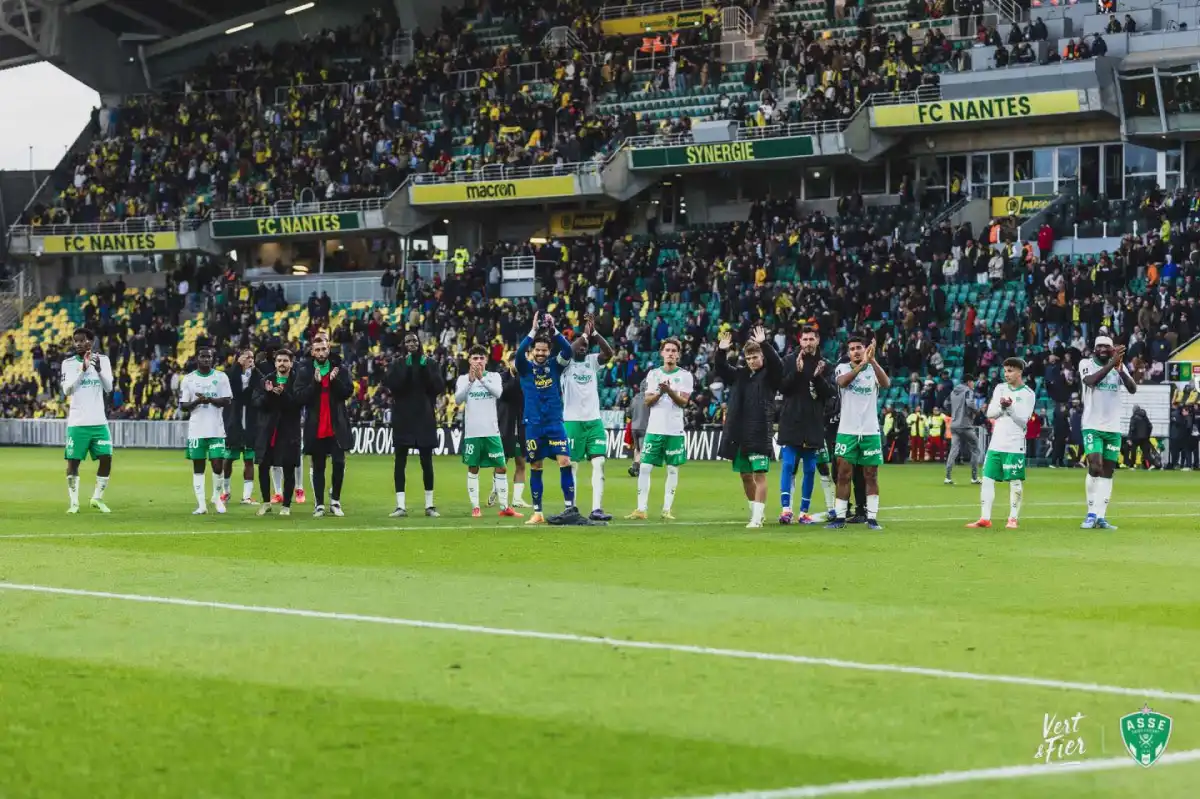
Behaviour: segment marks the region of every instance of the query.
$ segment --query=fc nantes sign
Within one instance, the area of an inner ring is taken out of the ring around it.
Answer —
[[[562,197],[570,197],[577,194],[576,177],[566,176],[507,180],[436,184],[414,184],[409,187],[409,200],[412,205],[470,204],[506,201],[534,201]]]
[[[102,234],[63,236],[46,236],[42,238],[42,249],[44,253],[65,254],[94,253],[127,253],[173,251],[178,250],[178,238],[176,233],[161,233]]]
[[[809,136],[797,136],[721,143],[637,149],[631,152],[631,165],[633,169],[643,169],[685,167],[713,167],[731,164],[778,160],[809,157],[814,154],[813,138]]]
[[[904,105],[878,106],[871,109],[872,126],[878,128],[917,127],[978,122],[1026,119],[1081,112],[1079,93],[1073,90],[1042,93],[949,100]]]
[[[356,212],[300,215],[227,220],[213,220],[212,225],[213,238],[248,238],[267,239],[302,236],[325,235],[333,236],[344,232],[361,230],[363,226],[362,215]]]

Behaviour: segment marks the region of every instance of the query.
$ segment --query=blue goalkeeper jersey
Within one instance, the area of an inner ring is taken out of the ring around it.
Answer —
[[[563,401],[561,387],[561,377],[564,369],[571,359],[571,345],[561,334],[556,337],[554,349],[544,364],[538,364],[526,356],[532,344],[532,338],[527,336],[521,341],[516,354],[517,369],[524,397],[524,421],[527,429],[526,436],[535,438],[545,429],[563,426]]]

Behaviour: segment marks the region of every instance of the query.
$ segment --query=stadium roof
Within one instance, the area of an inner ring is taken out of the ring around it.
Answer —
[[[304,4],[304,0],[282,3],[277,0],[0,0],[0,69],[55,58],[59,53],[61,28],[77,18],[84,18],[125,41],[162,46],[169,41],[190,33],[189,41],[207,37],[197,35],[210,27],[215,35],[244,20],[255,20],[283,14],[288,7]]]

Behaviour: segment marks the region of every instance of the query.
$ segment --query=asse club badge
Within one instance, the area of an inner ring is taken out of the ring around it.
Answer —
[[[1149,767],[1159,760],[1166,750],[1172,729],[1172,719],[1167,715],[1153,711],[1145,705],[1141,710],[1124,716],[1120,720],[1122,739],[1131,756],[1143,767]]]

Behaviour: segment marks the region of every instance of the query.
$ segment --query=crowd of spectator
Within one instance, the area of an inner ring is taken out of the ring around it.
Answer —
[[[388,195],[413,174],[476,171],[489,164],[513,166],[561,165],[603,158],[627,136],[688,128],[690,116],[656,120],[601,103],[645,90],[682,92],[719,85],[735,50],[721,47],[721,16],[710,13],[695,26],[658,34],[652,45],[642,36],[605,36],[598,2],[565,0],[550,7],[507,0],[443,10],[437,32],[403,31],[389,4],[379,8],[355,26],[323,31],[300,41],[232,48],[213,56],[159,92],[126,98],[119,107],[99,107],[92,116],[87,147],[69,154],[54,176],[54,201],[30,208],[24,221],[34,224],[103,222],[144,219],[163,226],[201,217],[216,206],[269,204],[283,200],[335,200]],[[937,82],[931,66],[954,62],[960,57],[940,28],[929,31],[918,49],[906,29],[896,33],[874,26],[869,8],[862,8],[855,36],[828,38],[820,33],[839,12],[824,23],[772,19],[765,28],[766,58],[745,64],[740,91],[722,93],[714,114],[754,125],[846,118],[872,93],[902,91]],[[510,44],[481,43],[476,29],[497,24]],[[755,20],[769,7],[764,0],[736,2]],[[802,90],[796,103],[779,100],[792,85]],[[546,37],[554,29],[568,29],[569,37]]]
[[[829,342],[852,330],[872,330],[881,364],[892,376],[908,375],[908,396],[885,413],[936,417],[955,381],[946,356],[954,348],[964,377],[973,377],[985,397],[996,366],[1011,354],[1026,357],[1030,378],[1066,419],[1081,390],[1078,367],[1101,328],[1128,347],[1127,361],[1139,382],[1163,382],[1168,355],[1200,327],[1200,218],[1176,211],[1193,207],[1186,197],[1153,195],[1144,210],[1164,223],[1141,236],[1126,236],[1117,251],[1079,260],[1039,254],[1032,241],[982,245],[968,226],[933,225],[911,246],[868,223],[861,196],[843,197],[838,218],[803,211],[791,196],[754,202],[746,222],[644,241],[609,235],[530,245],[497,244],[478,251],[462,273],[426,281],[415,273],[392,275],[400,315],[385,307],[336,315],[327,294],[308,300],[307,327],[263,330],[259,320],[287,307],[281,288],[261,284],[251,287],[217,259],[173,275],[169,290],[151,295],[126,292],[122,283],[100,285],[83,308],[84,323],[98,334],[97,350],[109,354],[118,382],[113,398],[114,418],[175,418],[177,384],[194,353],[179,350],[179,314],[187,308],[206,309],[203,341],[215,342],[228,359],[242,347],[263,351],[285,343],[302,351],[316,330],[329,330],[336,351],[353,372],[357,391],[351,409],[356,422],[386,422],[387,396],[379,384],[389,356],[399,349],[403,329],[419,330],[428,354],[444,369],[449,383],[465,368],[465,350],[476,341],[489,347],[492,368],[501,369],[539,307],[556,315],[563,329],[589,311],[617,353],[600,378],[617,408],[628,408],[662,338],[675,334],[683,340],[682,364],[697,375],[697,392],[687,416],[693,426],[721,424],[725,388],[711,371],[715,335],[724,328],[743,335],[753,324],[766,324],[777,350],[789,351],[803,325],[817,325]],[[6,416],[60,415],[64,406],[55,399],[62,347],[46,341],[33,351],[37,379],[0,382],[0,413]],[[497,302],[500,259],[512,255],[533,255],[540,265],[538,293],[531,300]],[[1021,289],[1001,312],[986,319],[956,286],[965,282]],[[462,412],[449,394],[438,403],[442,422],[453,425]],[[673,318],[666,309],[684,309]]]

